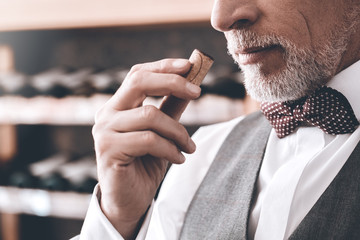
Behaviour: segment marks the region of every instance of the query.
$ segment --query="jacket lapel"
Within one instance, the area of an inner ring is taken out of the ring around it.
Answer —
[[[180,237],[182,239],[247,239],[248,220],[257,179],[271,127],[265,118],[259,112],[246,118],[237,125],[225,140],[207,174],[194,197],[188,210]],[[302,239],[360,239],[360,143],[359,143],[339,173],[290,237],[291,240]]]
[[[351,155],[337,175],[310,211],[305,217],[290,237],[289,239],[295,240],[298,239],[345,239],[349,240],[354,239],[360,239],[360,155],[360,144],[359,142]]]
[[[261,113],[257,113],[249,116],[239,123],[232,131],[224,142],[208,172],[193,199],[188,210],[185,220],[180,239],[246,239],[249,214],[255,185],[264,153],[271,126]]]

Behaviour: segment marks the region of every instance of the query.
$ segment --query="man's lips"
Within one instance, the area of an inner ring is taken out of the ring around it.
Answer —
[[[275,49],[281,47],[278,45],[269,45],[271,46],[259,47],[255,47],[245,48],[239,49],[235,52],[238,57],[238,63],[242,65],[255,64],[261,61],[268,54]]]

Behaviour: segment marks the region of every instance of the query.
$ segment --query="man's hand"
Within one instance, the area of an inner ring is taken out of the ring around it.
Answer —
[[[163,96],[172,95],[182,99],[190,100],[197,98],[200,94],[200,88],[188,82],[182,75],[188,72],[191,65],[189,61],[184,59],[166,59],[155,62],[136,65],[131,69],[122,85],[110,100],[96,114],[93,132],[98,169],[98,174],[101,193],[101,209],[113,225],[125,239],[131,239],[135,237],[142,217],[151,203],[156,191],[164,176],[168,162],[179,164],[185,161],[184,157],[181,152],[191,153],[195,151],[195,145],[182,125],[155,107],[151,106],[141,106],[146,96]]]

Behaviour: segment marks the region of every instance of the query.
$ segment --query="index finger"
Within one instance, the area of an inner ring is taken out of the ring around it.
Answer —
[[[133,67],[128,74],[122,85],[109,101],[112,107],[117,110],[126,110],[141,106],[142,103],[147,96],[161,96],[174,95],[181,98],[188,99],[195,99],[200,93],[200,88],[191,84],[181,75],[189,71],[191,64],[188,60],[182,59],[166,59],[150,63],[140,64]]]
[[[186,74],[189,70],[191,65],[190,61],[188,59],[174,58],[166,58],[168,59],[164,59],[152,62],[145,63],[134,65],[131,69],[128,74],[132,74],[132,73],[140,70],[153,72],[160,73],[172,73],[182,75]]]

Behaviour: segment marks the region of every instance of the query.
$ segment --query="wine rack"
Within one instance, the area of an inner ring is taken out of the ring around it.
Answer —
[[[80,190],[70,183],[71,177],[63,175],[58,168],[45,174],[30,171],[32,164],[54,157],[56,153],[65,154],[67,164],[75,163],[84,156],[94,157],[91,141],[91,129],[96,111],[107,101],[120,85],[130,67],[135,63],[160,59],[166,57],[187,57],[194,48],[200,48],[214,57],[216,62],[203,87],[203,95],[197,100],[191,102],[180,120],[190,131],[200,126],[227,120],[251,111],[255,108],[245,103],[247,99],[237,71],[233,71],[232,61],[226,54],[226,46],[222,34],[213,32],[209,24],[212,1],[203,0],[195,1],[188,0],[179,2],[160,0],[117,1],[113,0],[100,1],[69,1],[15,0],[0,2],[0,84],[0,184],[0,211],[3,216],[1,220],[4,240],[19,239],[17,215],[25,214],[46,217],[83,220],[91,195],[91,190]],[[40,134],[41,127],[57,132],[50,137],[64,137],[60,151],[46,144],[54,139],[43,138],[39,144],[35,144]],[[18,129],[36,127],[25,141],[35,151],[50,150],[46,153],[30,156],[28,148],[23,151]],[[15,54],[2,58],[1,44],[9,45],[15,50]],[[39,183],[49,176],[58,181],[60,188]],[[15,168],[7,169],[6,164],[15,160],[18,153],[23,152]],[[159,106],[162,98],[148,98],[145,103]],[[90,151],[85,150],[74,153],[73,148],[87,149],[90,145]],[[229,85],[223,78],[235,80]],[[18,175],[9,180],[11,174],[18,171]],[[95,181],[89,181],[88,186],[92,185]],[[86,147],[79,147],[85,142]],[[89,178],[94,180],[94,174]],[[27,179],[32,183],[26,183]]]

